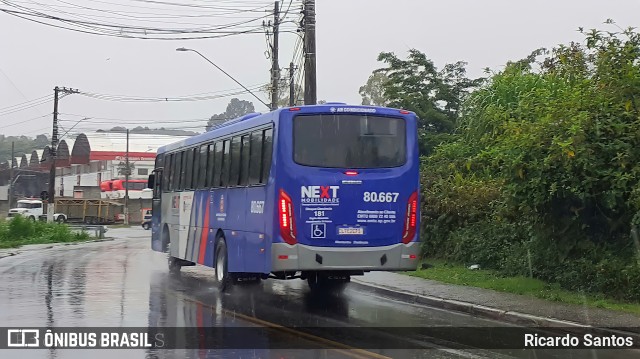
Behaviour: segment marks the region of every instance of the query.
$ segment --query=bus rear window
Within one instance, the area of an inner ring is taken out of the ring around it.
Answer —
[[[404,119],[396,118],[351,114],[331,115],[301,115],[294,118],[294,161],[299,164],[308,166],[338,168],[381,168],[402,166],[406,161],[406,130]]]

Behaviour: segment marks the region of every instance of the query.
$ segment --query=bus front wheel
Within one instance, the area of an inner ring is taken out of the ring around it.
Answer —
[[[230,274],[228,271],[228,261],[227,250],[225,241],[222,237],[218,242],[215,249],[216,255],[215,271],[216,275],[217,286],[220,291],[224,291],[228,289],[232,283],[232,279]]]

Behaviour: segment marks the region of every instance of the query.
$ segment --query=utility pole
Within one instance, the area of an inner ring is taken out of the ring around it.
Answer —
[[[295,101],[296,101],[295,97],[294,68],[294,64],[295,63],[291,62],[289,68],[289,106],[291,107],[295,106]]]
[[[14,168],[13,161],[15,160],[14,147],[14,141],[12,141],[11,146],[11,162],[10,171],[9,192],[9,196],[8,201],[9,209],[13,208],[12,206],[13,200],[13,196],[14,190],[13,186],[14,176]]]
[[[54,89],[54,100],[53,123],[51,146],[49,155],[50,161],[50,167],[49,180],[48,193],[47,216],[47,222],[52,223],[55,209],[55,188],[56,166],[56,151],[58,139],[58,105],[60,88],[56,86]]]
[[[53,222],[53,218],[55,207],[55,188],[56,166],[56,154],[58,142],[58,105],[60,92],[68,94],[78,93],[78,90],[64,88],[54,87],[54,100],[53,123],[52,137],[50,151],[50,167],[49,180],[48,193],[47,216],[47,222]]]
[[[304,105],[312,105],[317,103],[316,63],[316,23],[315,0],[304,0],[304,7],[303,11],[304,15],[304,45],[305,63],[304,74],[305,80]]]
[[[274,8],[273,40],[272,55],[272,63],[271,76],[272,80],[271,99],[271,109],[275,111],[278,107],[279,93],[280,72],[279,65],[279,34],[280,16],[279,1],[275,1]]]
[[[129,152],[129,130],[127,127],[126,134],[126,144],[125,167],[125,187],[124,210],[124,224],[127,225],[129,224],[129,209],[128,205],[129,195],[129,177],[130,173]]]

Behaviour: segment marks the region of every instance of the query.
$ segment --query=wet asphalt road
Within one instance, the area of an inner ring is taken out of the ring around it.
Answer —
[[[259,285],[237,287],[230,293],[220,294],[214,287],[213,270],[199,267],[184,268],[180,276],[168,275],[165,255],[149,250],[149,232],[138,228],[110,230],[109,235],[116,237],[114,241],[59,247],[37,251],[27,251],[17,256],[0,259],[0,327],[224,327],[245,326],[327,327],[364,326],[387,327],[428,327],[440,326],[463,327],[501,327],[507,324],[427,307],[398,302],[360,289],[349,288],[340,296],[320,296],[311,294],[305,282],[298,279],[287,281],[268,280]],[[323,341],[323,332],[302,336],[290,331],[278,331],[268,339],[286,343],[301,343],[335,349],[296,350],[292,349],[186,350],[0,350],[0,358],[199,358],[400,358],[489,358],[500,357],[539,358],[611,358],[634,357],[635,353],[620,351],[559,350],[527,350],[493,351],[459,348],[453,343],[445,343],[418,335],[404,336],[409,344],[423,349],[383,349],[349,350],[333,342]],[[384,335],[394,336],[392,329]]]

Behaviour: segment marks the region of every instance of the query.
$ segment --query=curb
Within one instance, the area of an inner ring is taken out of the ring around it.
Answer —
[[[76,242],[59,243],[59,244],[53,246],[61,246],[80,245],[90,243],[94,243],[101,242],[112,241],[116,239],[113,237],[108,237],[106,238],[93,240]]]
[[[566,330],[576,329],[574,330],[587,329],[592,332],[596,332],[607,335],[640,336],[640,333],[610,328],[598,328],[588,325],[576,322],[568,321],[552,318],[542,317],[520,312],[504,310],[472,303],[432,296],[418,294],[401,290],[359,281],[356,279],[351,279],[351,285],[372,291],[376,294],[389,296],[389,297],[406,302],[424,305],[432,307],[451,311],[464,313],[478,317],[500,321],[518,325],[525,327],[545,327],[545,329],[551,329],[556,328]]]
[[[11,252],[4,254],[0,254],[0,259],[13,256],[17,255],[20,252]]]
[[[108,238],[77,242],[70,242],[52,243],[46,247],[34,248],[14,248],[15,252],[9,252],[5,254],[0,253],[0,259],[15,256],[22,253],[37,250],[42,250],[49,249],[57,247],[68,246],[80,245],[92,243],[112,241],[116,239],[113,237],[108,237]]]

